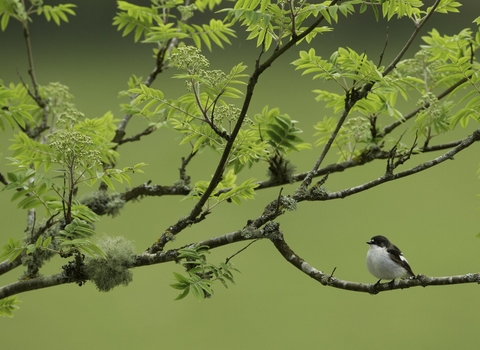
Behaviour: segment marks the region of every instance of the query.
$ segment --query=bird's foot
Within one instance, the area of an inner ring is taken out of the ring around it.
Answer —
[[[370,294],[375,295],[379,293],[378,286],[379,288],[380,284],[381,279],[379,280],[374,284],[372,284],[369,292]]]

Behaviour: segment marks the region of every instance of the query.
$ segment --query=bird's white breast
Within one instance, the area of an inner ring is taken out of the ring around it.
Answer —
[[[409,277],[408,271],[403,267],[392,261],[386,249],[372,244],[369,248],[367,255],[366,262],[367,268],[371,274],[377,278],[382,279],[389,279],[404,278]],[[402,256],[401,256],[402,260],[407,260]]]

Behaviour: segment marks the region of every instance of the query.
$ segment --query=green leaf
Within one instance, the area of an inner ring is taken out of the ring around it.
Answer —
[[[188,287],[186,288],[185,288],[183,292],[178,295],[174,300],[180,300],[184,298],[189,294],[190,290],[190,288]]]
[[[13,238],[9,238],[6,244],[2,247],[3,251],[0,255],[0,262],[5,260],[12,261],[16,259],[21,253],[25,251],[26,248],[21,246],[21,244],[19,240],[14,240]]]
[[[171,287],[175,289],[182,290],[186,289],[190,285],[183,283],[174,283],[169,285],[171,286]]]
[[[26,253],[29,254],[30,254],[34,253],[37,248],[35,244],[30,244],[26,246]]]
[[[112,181],[108,175],[102,176],[102,181],[106,184],[108,188],[114,191],[115,189],[115,188]]]
[[[74,16],[75,12],[72,10],[77,6],[73,4],[61,4],[56,6],[45,5],[38,7],[37,12],[39,15],[43,13],[47,21],[53,19],[56,24],[59,25],[61,24],[61,20],[68,23],[68,19],[67,14]]]
[[[42,245],[44,248],[48,248],[52,240],[52,236],[47,237],[43,242]]]
[[[3,15],[1,21],[1,30],[4,31],[5,31],[5,30],[8,25],[9,19],[10,19],[10,15],[6,13],[3,13]]]
[[[178,273],[174,272],[174,276],[178,283],[171,284],[172,288],[183,291],[176,300],[182,299],[191,291],[197,300],[201,300],[208,296],[213,294],[212,286],[216,281],[220,281],[227,288],[226,281],[231,281],[233,284],[233,275],[231,271],[238,271],[229,264],[221,263],[217,266],[207,262],[206,255],[209,251],[207,246],[192,246],[178,250],[178,259],[184,261],[184,266],[188,266],[188,272],[189,276],[187,277]],[[234,178],[237,177],[233,174],[224,176]],[[230,184],[230,179],[226,181]]]
[[[205,295],[202,288],[197,284],[192,284],[189,289],[190,289],[192,293],[197,300],[198,301],[202,301],[205,297]]]
[[[41,236],[40,235],[37,239],[36,244],[35,242],[35,247],[40,247],[44,245],[42,245],[43,241],[43,237]]]
[[[28,196],[18,203],[17,208],[27,209],[31,209],[36,207],[42,204],[40,200],[36,197],[32,196]]]
[[[1,299],[0,300],[0,317],[7,317],[11,318],[15,315],[13,315],[14,311],[18,310],[19,308],[18,304],[22,303],[21,302],[18,298],[17,296],[11,296]]]
[[[186,277],[181,274],[177,273],[178,272],[173,272],[174,277],[181,283],[183,283],[189,285],[191,284],[191,281]]]
[[[258,128],[263,139],[266,137],[267,141],[273,148],[273,152],[288,153],[292,151],[297,151],[306,148],[310,148],[310,145],[306,143],[298,136],[302,131],[294,125],[298,122],[293,120],[286,114],[280,114],[280,110],[276,108],[269,110],[267,105],[262,111],[262,113],[255,115],[255,120],[257,124],[256,128]]]
[[[18,190],[12,195],[11,200],[12,202],[18,199],[19,198],[24,196],[30,193],[30,189],[27,189],[23,190]]]

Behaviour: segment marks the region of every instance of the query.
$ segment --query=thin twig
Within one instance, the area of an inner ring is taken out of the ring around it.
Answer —
[[[411,147],[407,153],[405,154],[401,154],[397,157],[397,161],[394,163],[394,167],[392,170],[403,164],[410,159],[417,145],[418,136],[418,132],[416,132],[415,135],[415,137]]]
[[[328,282],[329,284],[332,279],[337,268],[338,267],[334,267],[334,268],[329,277],[328,278]]]
[[[393,170],[397,167],[395,160],[396,157],[398,157],[397,152],[397,148],[406,132],[406,129],[400,136],[393,147],[391,148],[389,152],[389,156],[387,159],[386,174],[390,175],[393,174]]]
[[[293,0],[289,0],[289,4],[291,23],[291,33],[293,38],[295,38],[297,34],[296,33],[296,15],[294,11],[295,6]]]
[[[281,211],[281,199],[282,195],[283,187],[281,187],[279,193],[277,197],[277,202],[276,209],[277,213],[279,211]]]
[[[23,31],[24,36],[26,45],[28,62],[29,66],[28,72],[31,78],[34,92],[33,95],[33,99],[35,100],[39,107],[43,108],[45,105],[45,101],[43,101],[39,93],[39,86],[36,78],[34,66],[33,52],[31,43],[30,39],[30,35],[28,25],[28,20],[22,20],[21,23],[22,23]],[[22,0],[22,5],[24,10],[26,11],[25,1]]]
[[[395,68],[399,61],[400,61],[411,45],[423,26],[433,14],[438,6],[442,0],[437,0],[431,8],[429,13],[418,23],[416,23],[415,29],[411,35],[407,42],[390,64],[383,73],[383,77],[387,75]]]
[[[131,137],[127,138],[122,138],[119,142],[114,148],[115,149],[120,145],[121,145],[128,142],[140,141],[142,136],[146,136],[151,134],[152,133],[158,129],[156,127],[151,125],[152,126],[149,126],[145,129],[139,133]]]
[[[186,168],[189,163],[197,153],[197,151],[194,151],[189,154],[187,158],[183,157],[181,158],[182,164],[180,169],[179,167],[180,179],[187,187],[190,183],[190,175],[189,177],[186,173]]]
[[[341,128],[347,117],[351,109],[345,109],[342,114],[335,128],[324,147],[321,154],[315,163],[311,171],[307,175],[300,186],[300,189],[304,189],[309,186],[314,175],[324,160]]]
[[[378,66],[379,67],[380,67],[383,60],[384,54],[386,50],[388,44],[389,34],[389,28],[387,25],[386,31],[386,35],[385,42],[384,46],[380,55]]]
[[[234,257],[245,250],[249,247],[254,243],[260,240],[258,239],[256,239],[254,240],[246,245],[246,246],[235,253],[229,257],[225,260],[225,264],[228,264],[233,257]]]

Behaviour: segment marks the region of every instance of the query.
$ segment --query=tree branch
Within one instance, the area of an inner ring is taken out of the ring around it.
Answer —
[[[0,288],[0,299],[17,294],[29,291],[51,287],[73,282],[62,273],[48,276],[34,278],[15,282]]]
[[[390,152],[382,150],[377,147],[372,147],[357,157],[343,162],[331,164],[319,169],[312,174],[312,179],[330,174],[336,173],[367,164],[376,160],[384,160],[390,158]],[[136,200],[144,196],[188,195],[192,189],[188,186],[168,186],[153,184],[149,181],[125,192],[120,195],[123,200],[128,201]],[[255,182],[257,186],[254,190],[261,190],[298,182],[303,181],[310,172],[304,172],[293,175],[291,179],[283,182],[267,180]],[[420,148],[419,152],[411,154],[413,155],[449,149],[459,146],[465,140],[463,139],[446,143]],[[227,192],[232,188],[227,188],[217,193],[219,194]],[[185,162],[191,159],[193,155],[189,155],[185,160]],[[182,168],[180,168],[180,173],[184,168],[182,159]],[[181,180],[185,180],[181,175]]]
[[[5,260],[7,261],[0,262],[0,276],[21,265],[21,256],[19,256],[12,261],[11,261]]]
[[[309,200],[309,201],[322,200],[328,200],[344,198],[367,190],[387,182],[395,180],[421,172],[442,163],[447,160],[453,160],[455,155],[480,140],[480,129],[477,129],[470,135],[464,139],[455,147],[449,151],[438,157],[407,170],[394,174],[386,174],[374,180],[355,187],[350,188],[335,192],[330,193],[312,190],[307,193],[303,193],[293,198],[298,201]]]
[[[127,202],[136,199],[143,196],[152,196],[175,195],[180,195],[184,196],[189,194],[190,188],[186,186],[169,186],[151,185],[151,181],[148,182],[133,188],[121,194],[121,198]]]
[[[176,261],[178,257],[178,250],[186,247],[197,246],[208,246],[210,250],[234,243],[242,241],[266,238],[264,235],[263,230],[257,230],[248,227],[244,229],[229,233],[196,243],[192,243],[182,247],[152,254],[152,253],[145,252],[136,256],[134,263],[134,267],[138,267],[174,261]]]
[[[338,279],[315,268],[309,264],[292,250],[285,241],[283,235],[279,230],[279,223],[271,223],[262,230],[252,228],[247,226],[245,229],[226,234],[203,241],[187,245],[183,247],[153,254],[145,252],[134,257],[133,267],[139,267],[175,261],[178,259],[178,250],[187,247],[194,245],[200,246],[205,245],[212,249],[241,241],[269,238],[282,256],[290,263],[305,274],[319,282],[323,285],[346,290],[375,294],[386,291],[421,286],[450,285],[468,283],[480,283],[480,273],[440,277],[432,277],[420,274],[413,279],[399,280],[392,284],[388,283],[378,284],[366,284]],[[15,282],[0,288],[0,299],[24,292],[62,285],[69,283],[78,283],[73,279],[68,277],[63,273]],[[0,267],[6,263],[0,263]]]
[[[138,267],[175,261],[178,259],[178,250],[193,245],[201,246],[205,245],[212,249],[220,247],[237,242],[241,241],[261,239],[266,237],[263,230],[258,230],[248,228],[233,232],[196,243],[193,243],[179,248],[151,254],[145,252],[134,257],[133,267]],[[71,283],[79,283],[73,278],[69,278],[63,273],[42,277],[32,278],[28,280],[23,280],[15,282],[0,288],[0,299],[17,294],[29,291]],[[2,262],[0,265],[0,271],[5,266],[10,263]],[[85,283],[85,278],[81,280]],[[19,262],[16,266],[20,265]]]
[[[375,294],[386,291],[422,286],[422,287],[433,286],[461,284],[468,283],[475,283],[480,284],[480,273],[468,273],[464,275],[437,277],[432,277],[421,274],[411,279],[397,280],[392,284],[388,283],[376,284],[368,284],[338,279],[315,268],[309,264],[292,250],[285,241],[280,231],[276,239],[272,240],[274,245],[287,262],[291,264],[299,270],[323,285],[345,290]]]

